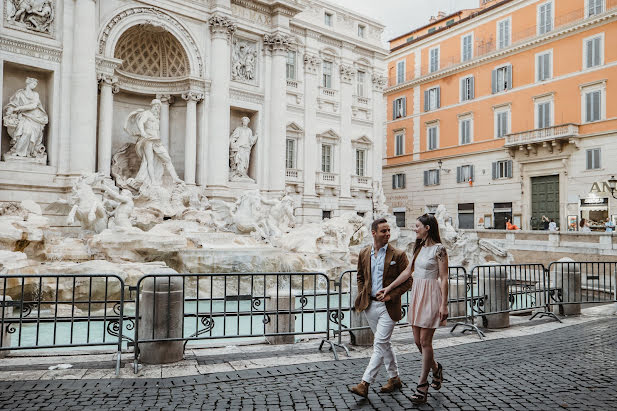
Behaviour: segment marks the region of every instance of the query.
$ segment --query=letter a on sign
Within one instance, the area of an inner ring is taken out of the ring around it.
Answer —
[[[601,192],[599,185],[597,182],[594,182],[590,191],[591,192]]]

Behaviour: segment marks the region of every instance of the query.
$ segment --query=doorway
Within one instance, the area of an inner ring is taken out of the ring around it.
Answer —
[[[543,230],[542,217],[543,215],[555,221],[559,226],[560,217],[559,202],[559,175],[532,177],[531,182],[532,193],[531,194],[532,203],[531,227],[534,230]]]

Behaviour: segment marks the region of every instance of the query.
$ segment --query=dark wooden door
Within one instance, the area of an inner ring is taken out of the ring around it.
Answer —
[[[532,195],[532,209],[531,224],[533,230],[543,230],[542,217],[544,215],[553,220],[559,225],[560,218],[559,197],[559,175],[553,175],[551,176],[531,177]]]

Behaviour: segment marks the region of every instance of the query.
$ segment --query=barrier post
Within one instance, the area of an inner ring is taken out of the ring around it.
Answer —
[[[350,328],[355,331],[350,331],[352,336],[351,341],[352,345],[361,346],[372,346],[374,341],[374,336],[364,313],[356,311],[353,305],[358,294],[357,282],[353,281],[353,277],[352,275],[350,290],[351,298],[350,303],[351,307],[350,322]],[[354,330],[355,328],[359,328],[361,327],[368,327],[370,328]]]
[[[6,295],[0,295],[0,309],[3,311],[0,311],[0,325],[2,328],[0,329],[1,347],[10,347],[11,343],[11,336],[8,332],[8,323],[6,320],[12,317],[13,313],[12,298]],[[0,350],[0,359],[6,357],[10,351],[6,351]]]

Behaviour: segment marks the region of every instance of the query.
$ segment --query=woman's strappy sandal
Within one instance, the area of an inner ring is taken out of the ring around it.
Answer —
[[[426,382],[425,383],[417,385],[415,393],[410,397],[412,403],[417,404],[422,404],[427,402],[428,394],[429,384],[430,383]],[[426,391],[421,391],[420,388],[424,388],[422,387],[427,387]]]
[[[433,372],[433,379],[431,383],[431,387],[436,390],[440,390],[443,380],[443,369],[441,364],[437,362],[438,368],[437,372]]]

